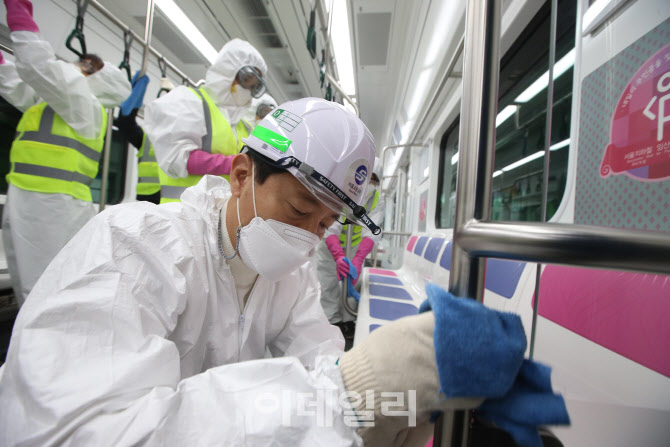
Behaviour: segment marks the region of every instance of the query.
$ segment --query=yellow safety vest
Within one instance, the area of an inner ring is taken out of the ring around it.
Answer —
[[[43,102],[29,108],[23,115],[17,127],[17,135],[12,145],[10,153],[11,169],[6,181],[24,190],[46,193],[57,193],[66,194],[83,201],[92,201],[90,186],[98,171],[100,157],[103,150],[108,118],[105,110],[101,106],[102,120],[102,128],[97,138],[89,139],[81,136],[49,107]]]
[[[358,225],[354,225],[352,231],[352,236],[351,247],[355,247],[359,245],[362,239],[362,227]],[[372,198],[372,203],[369,210],[366,205],[366,212],[369,213],[376,208],[380,195],[378,190],[376,190]],[[344,225],[340,234],[339,240],[342,247],[346,247],[347,238],[347,231],[348,225]],[[370,203],[370,201],[367,202]]]
[[[202,150],[210,153],[228,155],[236,155],[244,145],[242,138],[248,137],[251,127],[246,121],[240,120],[236,127],[236,136],[226,119],[202,86],[198,91],[191,89],[202,101],[206,128],[206,134],[202,139]],[[179,202],[181,195],[185,189],[198,183],[202,176],[198,175],[189,175],[184,178],[172,178],[159,169],[159,177],[161,188],[161,199],[160,203]],[[229,180],[229,175],[224,175],[225,180]]]
[[[138,182],[136,191],[138,195],[151,195],[160,191],[159,172],[159,168],[156,159],[153,147],[148,140],[145,133],[142,140],[142,144],[138,152]],[[147,144],[149,148],[148,152],[146,148]]]

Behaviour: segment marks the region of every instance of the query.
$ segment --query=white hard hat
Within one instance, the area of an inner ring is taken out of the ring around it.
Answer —
[[[242,140],[248,147],[264,157],[271,164],[288,170],[313,194],[330,208],[357,224],[367,226],[375,235],[382,231],[368,218],[362,205],[375,159],[375,147],[372,135],[360,119],[336,103],[317,98],[304,98],[294,101],[283,103],[257,125],[250,136]]]

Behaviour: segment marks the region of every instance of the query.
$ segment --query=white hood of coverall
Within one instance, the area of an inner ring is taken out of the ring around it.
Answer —
[[[233,39],[223,46],[216,59],[206,74],[205,85],[212,94],[216,106],[225,108],[229,117],[231,126],[235,126],[243,117],[250,105],[251,101],[241,106],[236,105],[235,99],[231,91],[231,87],[239,70],[248,65],[259,69],[264,79],[267,75],[267,66],[261,54],[248,42],[238,39]],[[239,85],[235,88],[242,89]]]

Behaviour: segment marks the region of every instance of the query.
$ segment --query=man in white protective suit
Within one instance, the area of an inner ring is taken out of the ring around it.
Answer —
[[[36,285],[17,318],[5,365],[0,370],[0,445],[84,445],[107,446],[145,445],[308,446],[424,446],[431,434],[430,412],[454,403],[440,398],[433,339],[434,316],[431,312],[399,320],[380,328],[346,354],[339,329],[329,324],[320,305],[318,279],[308,260],[327,228],[345,217],[376,232],[380,231],[359,204],[365,196],[375,152],[374,140],[362,121],[339,105],[313,97],[282,104],[264,119],[245,140],[246,149],[232,161],[230,183],[221,177],[207,176],[184,193],[181,202],[161,205],[139,202],[110,207],[90,221],[57,256]],[[402,416],[384,414],[381,392],[403,393]],[[373,423],[373,427],[360,427],[360,419]],[[274,358],[264,358],[267,347]]]
[[[207,71],[204,85],[197,90],[184,86],[180,86],[147,105],[143,127],[155,151],[156,160],[162,171],[159,175],[161,186],[161,203],[179,201],[182,193],[188,187],[197,184],[203,175],[220,175],[227,179],[230,172],[233,157],[239,153],[253,126],[243,118],[253,99],[261,97],[266,90],[264,77],[267,73],[267,66],[260,53],[248,42],[238,39],[233,39],[222,47],[217,57]]]
[[[11,170],[7,177],[9,185],[2,218],[2,235],[8,266],[17,303],[21,306],[45,269],[60,250],[81,227],[95,215],[90,186],[97,174],[107,127],[107,115],[104,108],[118,106],[130,93],[130,84],[123,72],[114,65],[90,54],[84,54],[79,62],[74,64],[57,60],[51,45],[40,38],[39,29],[32,16],[32,4],[27,0],[5,0],[9,28],[14,50],[15,64],[0,57],[0,95],[24,114],[17,127],[17,135],[10,152]]]

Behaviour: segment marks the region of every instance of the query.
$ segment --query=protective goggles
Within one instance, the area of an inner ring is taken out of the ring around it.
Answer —
[[[243,66],[238,72],[236,76],[237,82],[244,88],[250,90],[251,94],[254,98],[259,98],[266,92],[266,86],[257,69],[251,66]]]
[[[264,162],[274,167],[287,170],[291,168],[296,168],[295,177],[315,196],[323,203],[331,209],[341,215],[341,219],[338,219],[338,223],[343,224],[351,223],[366,227],[375,235],[381,234],[381,230],[368,216],[364,207],[358,204],[334,184],[308,164],[304,163],[292,156],[279,159],[274,161],[264,156],[256,151],[253,152]],[[254,151],[246,145],[241,152]]]
[[[261,103],[257,108],[256,113],[257,117],[261,118],[262,119],[274,109],[275,107],[274,105],[265,103]]]

